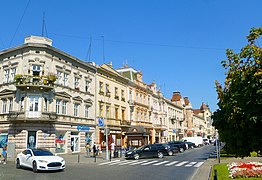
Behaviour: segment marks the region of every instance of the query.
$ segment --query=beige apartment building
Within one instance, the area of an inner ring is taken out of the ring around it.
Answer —
[[[152,112],[152,106],[150,103],[150,97],[149,93],[151,92],[146,83],[143,82],[142,77],[142,73],[130,67],[126,66],[117,70],[119,73],[130,80],[129,84],[128,97],[128,101],[130,109],[130,114],[131,126],[126,134],[127,138],[128,146],[137,147],[146,144],[150,144],[155,142],[155,136],[153,132],[153,125],[151,120]]]
[[[0,52],[0,74],[2,74],[0,81],[0,133],[1,139],[5,139],[9,146],[9,151],[18,152],[28,147],[35,148],[47,148],[56,153],[71,153],[84,151],[85,143],[95,141],[95,78],[96,68],[92,65],[82,61],[52,46],[52,40],[43,37],[31,36],[26,38],[24,44],[16,47],[7,49]]]
[[[128,84],[129,80],[112,68],[112,62],[108,64],[103,64],[97,67],[97,82],[96,86],[97,90],[96,101],[97,101],[96,114],[97,118],[105,122],[103,126],[98,125],[97,130],[97,143],[101,145],[103,150],[106,146],[106,133],[105,129],[109,129],[108,136],[108,143],[109,147],[112,142],[116,143],[116,147],[121,147],[125,144],[127,140],[126,140],[125,136],[131,125],[129,112],[130,110],[128,102],[128,89],[129,91]]]

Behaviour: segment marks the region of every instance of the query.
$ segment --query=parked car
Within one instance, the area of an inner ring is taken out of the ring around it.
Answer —
[[[185,141],[185,145],[186,143],[188,147],[188,149],[192,149],[195,148],[195,143]]]
[[[16,160],[16,168],[18,169],[22,167],[24,167],[31,168],[35,173],[39,171],[40,170],[64,170],[65,168],[65,160],[61,157],[55,155],[48,150],[44,149],[29,149],[31,148],[27,149],[18,154]]]
[[[169,155],[174,155],[174,154],[179,152],[179,149],[177,145],[175,144],[170,143],[166,143],[170,148],[170,150],[172,153],[173,154],[169,153]]]
[[[179,149],[179,153],[180,151],[181,153],[185,151],[187,148],[186,149],[186,144],[184,142],[180,141],[170,141],[172,142],[168,142],[169,147],[170,146],[174,146],[178,148]]]
[[[129,159],[131,158],[132,159],[138,160],[140,158],[149,158],[156,157],[161,158],[165,155],[172,155],[172,151],[170,151],[170,147],[168,145],[164,144],[150,144],[148,145],[144,145],[138,148],[131,151],[128,151],[125,155],[126,158]]]

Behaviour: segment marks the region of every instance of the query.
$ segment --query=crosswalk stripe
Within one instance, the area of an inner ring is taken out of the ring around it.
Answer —
[[[198,162],[191,162],[184,167],[190,167],[197,163]]]
[[[174,165],[177,166],[181,166],[187,163],[189,161],[182,161],[181,163]]]
[[[195,165],[193,166],[195,167],[199,167],[205,162],[199,162]]]
[[[151,161],[143,164],[140,165],[144,165],[142,166],[147,165],[154,163],[159,161]]]
[[[139,162],[138,162],[130,164],[129,165],[133,166],[134,165],[141,164],[149,161],[141,161]]]
[[[111,161],[103,163],[98,164],[100,165],[110,164],[111,163],[121,161],[119,160],[114,160],[116,161]]]
[[[179,161],[174,161],[172,162],[165,165],[166,166],[170,166],[177,163]]]
[[[111,165],[109,166],[114,165],[115,165],[123,162],[124,161],[117,161],[119,162],[114,162],[107,165]],[[125,160],[124,163],[125,162],[126,162]]]
[[[118,164],[118,165],[122,166],[120,165],[124,165],[137,162],[139,161],[126,161],[125,162]]]
[[[152,164],[156,166],[167,163],[168,162],[170,161],[164,161],[154,164]]]

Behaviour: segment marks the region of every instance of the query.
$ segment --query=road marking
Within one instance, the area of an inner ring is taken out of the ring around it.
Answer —
[[[143,163],[144,163],[149,161],[141,161],[139,162],[138,162],[130,164],[128,165],[132,165],[131,166]]]
[[[164,161],[154,164],[152,164],[156,166],[167,163],[168,162],[170,161]]]
[[[116,161],[111,161],[103,163],[98,164],[100,165],[110,164],[111,163],[121,161],[119,160],[114,160]]]
[[[181,163],[174,165],[177,166],[181,166],[189,162],[187,161],[182,161]]]
[[[193,166],[195,167],[199,167],[205,162],[199,162],[195,165]]]
[[[126,161],[122,163],[118,164],[118,165],[122,166],[120,165],[125,165],[131,163],[135,163],[139,161],[133,161],[129,160],[131,161]]]
[[[184,167],[190,167],[197,163],[198,162],[191,162]]]
[[[151,161],[143,164],[140,165],[144,165],[142,166],[147,165],[154,163],[159,161]]]
[[[111,165],[109,166],[114,165],[115,165],[123,162],[123,161],[118,161],[116,162],[114,162],[107,165]],[[128,161],[124,161],[125,162],[126,162]]]
[[[170,166],[178,162],[179,161],[174,161],[172,162],[165,165],[166,166]]]

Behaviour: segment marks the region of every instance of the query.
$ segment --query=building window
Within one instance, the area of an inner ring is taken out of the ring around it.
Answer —
[[[5,71],[5,77],[4,82],[7,83],[9,82],[9,74],[10,70],[8,69],[6,70]]]
[[[138,93],[136,93],[136,100],[138,103]]]
[[[142,104],[142,94],[140,94],[140,101]]]
[[[80,88],[79,83],[80,78],[75,77],[74,80],[74,88],[77,90],[79,90],[79,86]]]
[[[66,115],[67,113],[67,101],[63,100],[62,103],[62,114]]]
[[[86,105],[85,106],[85,117],[88,118],[89,114],[89,110],[90,106]]]
[[[104,94],[103,87],[103,82],[100,81],[99,84],[99,92],[100,94]]]
[[[68,74],[64,73],[63,84],[64,86],[68,86]]]
[[[125,101],[125,95],[124,90],[121,90],[121,100],[124,101]]]
[[[90,91],[90,81],[84,81],[86,82],[85,85],[85,91],[88,92]]]
[[[106,105],[106,117],[109,118],[110,118],[110,105]]]
[[[16,68],[12,68],[11,70],[11,74],[10,81],[13,81],[16,73]]]
[[[117,106],[115,109],[115,119],[118,119],[118,112],[119,108]]]
[[[105,88],[106,96],[110,96],[109,84],[106,84]]]
[[[9,98],[9,112],[12,111],[13,107],[13,98]]]
[[[79,113],[79,104],[75,103],[74,106],[74,116],[78,116],[79,115],[78,111]]]
[[[2,110],[2,113],[6,113],[7,111],[7,100],[5,99],[1,101],[3,102]]]
[[[119,99],[118,90],[117,86],[116,88],[115,86],[115,99]]]
[[[61,101],[62,100],[58,99],[56,101],[56,113],[59,114],[60,114],[60,105]]]
[[[41,66],[39,65],[32,65],[33,76],[40,76]]]
[[[101,103],[99,103],[99,116],[102,117],[103,117],[103,104]]]
[[[125,120],[125,109],[122,109],[122,120]]]

